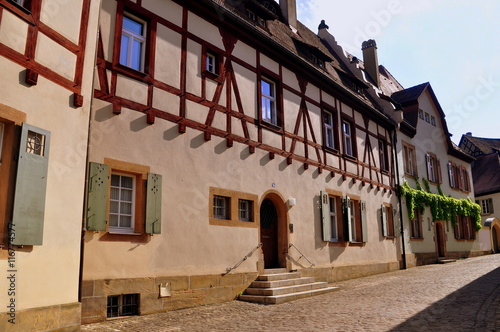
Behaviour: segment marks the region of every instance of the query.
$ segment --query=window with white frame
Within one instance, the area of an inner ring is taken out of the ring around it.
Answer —
[[[109,232],[129,233],[133,233],[135,224],[135,198],[136,194],[135,181],[135,177],[126,174],[118,173],[111,173],[110,197],[109,218]]]
[[[435,183],[441,183],[441,178],[440,163],[436,156],[437,155],[431,154],[426,154],[427,173],[429,181]]]
[[[138,71],[144,71],[144,63],[146,39],[146,23],[139,19],[128,14],[124,14],[123,19],[120,53],[120,64],[131,68]]]
[[[331,241],[334,242],[338,242],[339,240],[339,235],[338,228],[339,230],[338,219],[337,206],[336,201],[338,198],[331,196],[329,196],[329,212],[331,227]]]
[[[277,126],[279,125],[278,120],[277,108],[276,101],[276,83],[266,78],[261,78],[261,112],[262,120],[273,125]]]
[[[238,208],[239,220],[242,221],[246,221],[250,222],[253,221],[253,201],[244,199],[239,199],[238,202]]]
[[[424,119],[424,114],[423,110],[419,109],[418,112],[419,117],[420,119]]]
[[[230,218],[230,201],[229,197],[214,195],[213,200],[213,217],[217,219],[225,219],[229,220]]]
[[[405,174],[411,176],[417,176],[417,171],[416,156],[415,147],[405,142],[403,142],[403,150],[404,166]]]
[[[325,146],[332,149],[335,149],[335,139],[334,120],[333,113],[326,111],[323,112],[323,117],[324,133],[325,137],[324,138]]]
[[[425,115],[425,121],[429,123],[430,121],[430,117],[429,113],[426,112]]]
[[[208,52],[207,51],[206,58],[206,67],[205,69],[209,72],[214,74],[218,74],[217,71],[217,57],[215,54]]]
[[[477,201],[475,202],[481,206],[481,214],[483,215],[490,214],[494,213],[493,202],[492,198],[488,198],[486,199],[475,200]]]
[[[343,133],[344,141],[344,153],[349,156],[354,157],[353,139],[352,132],[352,127],[350,122],[344,120],[342,124]]]
[[[431,124],[434,126],[436,126],[436,118],[433,116],[431,116]]]

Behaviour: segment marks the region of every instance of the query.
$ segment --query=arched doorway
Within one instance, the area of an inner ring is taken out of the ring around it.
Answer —
[[[438,257],[446,257],[445,240],[444,228],[442,223],[440,222],[436,222],[436,243],[438,255]]]
[[[492,248],[495,253],[499,253],[500,252],[499,243],[500,242],[499,239],[500,233],[499,228],[498,226],[494,226],[492,229],[493,248]]]
[[[269,198],[267,198],[261,203],[260,214],[261,240],[263,253],[264,255],[265,268],[274,268],[279,267],[278,252],[278,214],[275,206]]]
[[[280,194],[273,190],[264,194],[260,206],[260,241],[262,244],[262,250],[264,258],[263,267],[266,269],[287,267],[288,232],[287,211],[285,202]]]

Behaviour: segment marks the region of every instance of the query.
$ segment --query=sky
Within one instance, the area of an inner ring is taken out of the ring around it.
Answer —
[[[452,140],[458,144],[462,135],[469,132],[478,137],[500,138],[500,0],[418,0],[359,0],[355,2],[340,0],[297,0],[297,11],[298,19],[316,33],[319,24],[323,19],[329,27],[329,31],[346,51],[362,59],[361,44],[364,40],[375,39],[377,44],[379,63],[388,69],[405,89],[425,82],[430,83],[445,114],[449,132],[453,135]]]

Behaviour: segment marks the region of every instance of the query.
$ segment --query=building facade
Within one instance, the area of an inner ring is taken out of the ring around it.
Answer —
[[[500,221],[498,215],[495,211],[495,206],[497,210],[500,203],[500,179],[499,175],[500,165],[499,155],[500,143],[500,139],[486,138],[473,136],[472,133],[468,133],[462,136],[459,147],[476,159],[473,164],[472,171],[476,203],[480,205],[481,209],[482,225],[483,227],[479,233],[480,244],[482,250],[488,250],[494,253],[500,252]]]
[[[92,77],[97,27],[98,1],[86,0],[59,2],[41,0],[23,1],[1,0],[0,5],[0,62],[2,86],[0,90],[0,259],[2,277],[0,296],[0,331],[31,331],[79,328],[81,312],[79,297],[79,262],[81,235],[89,118],[92,93]]]
[[[296,270],[326,282],[399,269],[401,257],[398,228],[394,221],[395,208],[393,138],[396,122],[366,91],[369,87],[353,73],[343,53],[337,53],[335,39],[325,42],[295,19],[295,1],[268,2],[247,0],[235,6],[230,2],[200,1],[104,1],[101,9],[94,95],[89,153],[89,168],[83,270],[83,322],[98,321],[132,312],[147,313],[235,299],[265,268],[279,267]],[[232,270],[246,256],[243,263]]]

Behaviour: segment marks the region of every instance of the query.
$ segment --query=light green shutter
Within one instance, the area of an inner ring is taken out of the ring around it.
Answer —
[[[354,240],[352,234],[353,231],[351,219],[351,208],[350,199],[347,195],[343,200],[343,208],[344,226],[348,226],[343,228],[347,230],[347,234],[344,233],[346,241],[352,242]]]
[[[23,123],[21,135],[14,201],[12,226],[13,234],[12,244],[17,245],[41,245],[43,241],[44,211],[45,207],[47,176],[50,139],[50,132],[25,123]]]
[[[147,187],[146,202],[146,215],[145,230],[147,234],[161,234],[161,219],[162,197],[162,175],[156,174],[148,173]]]
[[[331,241],[331,231],[330,212],[329,197],[328,193],[327,193],[323,191],[320,192],[321,210],[322,223],[323,235],[323,241]]]
[[[388,228],[387,217],[388,219],[386,207],[383,205],[381,205],[381,215],[382,229],[382,233],[384,237],[388,236]]]
[[[367,242],[368,240],[368,233],[366,207],[366,201],[361,201],[360,204],[360,215],[361,219],[362,235],[362,242]]]
[[[109,166],[104,164],[90,162],[89,166],[87,198],[86,229],[93,231],[106,231],[107,215],[108,188],[109,186]]]

